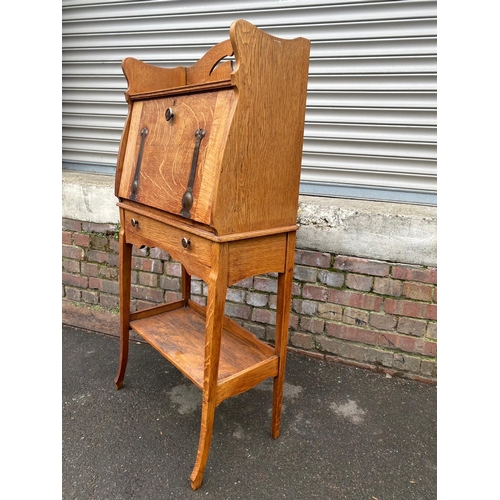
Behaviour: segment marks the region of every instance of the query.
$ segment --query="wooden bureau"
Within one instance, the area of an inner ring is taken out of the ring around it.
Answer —
[[[215,46],[191,67],[161,68],[130,58],[124,59],[122,67],[128,83],[127,93],[128,113],[119,150],[115,186],[121,221],[119,248],[120,290],[120,359],[115,384],[118,389],[122,388],[128,357],[129,329],[133,329],[174,365],[202,391],[202,411],[199,447],[191,479],[192,489],[200,487],[210,447],[215,409],[224,399],[243,392],[272,376],[274,383],[271,434],[275,439],[279,436],[293,272],[296,225],[308,73],[310,41],[302,38],[286,40],[273,37],[244,20],[237,20],[231,26],[229,39]],[[159,247],[182,264],[182,300],[131,313],[131,266],[132,246]],[[270,272],[278,273],[275,346],[267,345],[224,314],[227,287],[249,277]],[[207,306],[198,305],[190,296],[192,275],[208,284]]]

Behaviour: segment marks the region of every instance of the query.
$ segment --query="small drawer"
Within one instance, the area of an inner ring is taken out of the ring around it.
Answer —
[[[184,263],[189,259],[191,261],[206,267],[211,267],[211,250],[213,242],[198,235],[193,234],[188,231],[171,226],[165,223],[128,210],[123,210],[122,225],[127,235],[126,240],[135,245],[147,245],[151,247],[157,247],[162,249],[171,255],[174,259]]]

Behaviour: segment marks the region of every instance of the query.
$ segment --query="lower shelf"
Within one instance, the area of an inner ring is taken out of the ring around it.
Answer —
[[[189,307],[183,307],[132,321],[131,326],[135,331],[175,366],[197,386],[203,390],[205,362],[205,316]],[[218,403],[230,396],[246,391],[267,378],[276,376],[278,372],[278,357],[274,352],[273,348],[261,342],[251,334],[228,318],[225,318],[222,334],[216,399]]]

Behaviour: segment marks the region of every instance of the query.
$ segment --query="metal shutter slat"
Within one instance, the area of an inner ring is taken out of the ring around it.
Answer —
[[[437,3],[433,1],[365,1],[300,1],[280,3],[220,0],[213,2],[175,0],[165,1],[63,0],[63,69],[63,163],[68,168],[91,169],[99,165],[108,170],[114,167],[127,107],[123,95],[127,87],[121,69],[121,61],[126,57],[134,57],[163,67],[190,66],[213,45],[227,38],[229,25],[235,19],[244,18],[278,37],[291,38],[302,36],[312,41],[303,158],[302,184],[304,193],[426,203],[436,203],[437,98]]]

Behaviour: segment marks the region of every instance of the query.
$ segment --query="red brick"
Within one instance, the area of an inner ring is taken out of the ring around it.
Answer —
[[[74,246],[63,245],[62,248],[62,257],[66,257],[72,259],[83,260],[84,256],[84,250],[78,247]]]
[[[399,266],[397,265],[392,267],[392,276],[397,279],[400,279],[408,281],[415,281],[432,284],[437,284],[437,268],[427,268],[408,266]]]
[[[326,334],[330,336],[345,340],[360,342],[366,344],[376,345],[378,340],[378,332],[344,324],[334,323],[326,323]]]
[[[267,309],[254,309],[252,313],[252,321],[255,321],[257,323],[264,323],[268,325],[276,325],[276,313]]]
[[[92,289],[95,289],[102,290],[102,279],[95,277],[90,277],[88,281],[88,287]]]
[[[297,283],[294,281],[292,284],[292,296],[300,296],[301,294],[301,285]]]
[[[425,341],[421,352],[423,355],[431,357],[436,357],[437,351],[437,344],[434,342],[429,342]]]
[[[431,342],[420,339],[395,334],[385,333],[380,334],[380,346],[387,347],[413,353],[420,354],[431,357],[435,357],[437,344],[435,342]]]
[[[74,232],[78,232],[82,231],[82,224],[80,221],[69,219],[62,219],[62,225],[63,229]]]
[[[275,328],[274,326],[266,325],[265,327],[265,331],[264,338],[268,341],[275,342],[276,332]]]
[[[316,314],[318,310],[318,303],[313,301],[297,299],[293,299],[292,304],[292,309],[299,314],[304,315],[311,316]]]
[[[322,253],[314,251],[303,250],[297,249],[295,252],[295,263],[304,265],[309,266],[323,268],[329,268],[331,259],[330,254],[326,253]]]
[[[102,263],[106,263],[108,259],[108,253],[104,251],[96,250],[89,250],[87,256],[88,261],[93,262]]]
[[[332,272],[324,270],[319,271],[317,278],[320,282],[330,287],[339,288],[343,286],[345,277],[343,272]]]
[[[163,302],[163,291],[159,289],[156,289],[134,285],[131,288],[131,296],[134,298],[140,299],[157,303]]]
[[[370,313],[370,317],[369,322],[370,326],[380,330],[394,330],[396,326],[397,322],[396,318],[394,316],[386,314]]]
[[[82,290],[81,296],[83,301],[86,303],[91,304],[98,304],[99,302],[99,292],[92,291],[88,290]]]
[[[309,332],[317,334],[319,333],[323,333],[325,324],[325,322],[317,319],[303,317],[300,321],[300,329]]]
[[[250,292],[245,292],[241,290],[236,290],[242,293],[243,300],[250,306],[260,307],[264,307],[268,304],[269,300],[269,295],[264,293]]]
[[[246,292],[242,290],[237,289],[229,288],[226,294],[226,300],[229,301],[239,303],[244,303],[245,301]],[[247,304],[251,306],[253,305],[258,307],[266,306],[267,300],[267,294],[254,294],[266,298],[266,303],[258,304],[253,304],[250,302]],[[251,297],[255,300],[257,298]]]
[[[132,268],[143,271],[151,272],[156,273],[162,273],[162,264],[160,261],[148,258],[134,257],[132,260]]]
[[[345,343],[335,338],[323,337],[319,337],[316,339],[319,345],[320,350],[321,350],[336,354],[340,354],[340,350]]]
[[[153,307],[156,304],[153,302],[151,302],[143,300],[136,300],[131,303],[131,312],[141,311],[142,310]]]
[[[356,345],[349,342],[344,342],[331,338],[327,338],[319,340],[323,349],[334,353],[341,358],[353,360],[353,365],[365,369],[373,368],[373,363],[384,366],[392,367],[393,361],[392,363],[393,354],[381,351],[373,347]],[[338,358],[326,355],[325,358],[327,362],[338,361]]]
[[[181,288],[180,279],[167,276],[160,276],[160,286],[162,289],[174,291],[179,291]],[[196,293],[195,289],[201,290],[201,288],[198,288],[198,284],[196,284],[196,288],[193,286],[193,282],[191,289],[193,293]],[[158,277],[154,274],[152,275],[148,273],[148,276],[153,276],[156,278]],[[148,283],[140,283],[146,285]],[[139,273],[142,274],[147,274],[145,273]],[[138,279],[141,281],[141,278]]]
[[[275,310],[277,309],[277,295],[275,294],[271,294],[269,295],[268,304],[269,308]]]
[[[90,244],[92,248],[92,249],[99,250],[106,250],[106,249],[108,245],[108,239],[106,236],[98,234],[98,235],[95,234],[90,236]]]
[[[85,262],[82,262],[81,267],[81,273],[86,276],[98,277],[99,273],[99,268],[97,264]]]
[[[423,320],[419,319],[410,318],[404,317],[400,317],[398,324],[398,332],[415,336],[422,337],[425,335],[427,327],[427,322]]]
[[[385,332],[380,334],[380,340],[379,342],[380,346],[400,350],[413,353],[418,352],[417,345],[417,339],[413,337],[408,337],[392,333]]]
[[[434,286],[427,284],[406,282],[403,286],[403,296],[414,300],[418,300],[428,302],[432,300]]]
[[[362,291],[370,291],[373,285],[373,277],[356,274],[349,273],[346,278],[346,286],[351,289]]]
[[[235,287],[249,289],[253,288],[253,277],[248,277],[250,278],[246,278],[238,282],[233,285]]]
[[[148,251],[148,247],[144,247],[138,248],[135,246],[133,246],[132,249],[132,254],[133,258],[134,256],[143,258],[147,257]]]
[[[308,299],[323,301],[327,300],[327,288],[322,287],[315,285],[305,284],[303,287],[302,294],[303,298]]]
[[[373,290],[374,292],[382,295],[397,296],[401,295],[403,287],[402,283],[403,282],[388,278],[375,278]]]
[[[421,367],[421,361],[420,357],[407,355],[407,354],[403,355],[399,353],[394,353],[394,361],[393,366],[395,369],[404,370],[405,372],[409,372],[418,373]]]
[[[258,277],[254,277],[254,283],[253,285],[255,290],[264,292],[273,293],[277,293],[277,281],[278,280],[260,276],[256,276]]]
[[[229,303],[225,303],[225,314],[233,318],[248,319],[250,318],[251,310],[249,306],[239,304]]]
[[[112,267],[118,268],[119,266],[118,258],[118,254],[114,254],[108,254],[108,258],[107,263],[109,266],[114,266]]]
[[[181,277],[182,275],[182,268],[180,263],[176,262],[166,262],[165,265],[165,271],[167,275],[177,277]]]
[[[165,292],[164,301],[165,303],[172,302],[179,300],[182,298],[181,292],[170,291],[166,291],[168,292]],[[193,300],[199,304],[202,305],[206,306],[206,300],[204,297],[200,298],[193,297]]]
[[[72,245],[72,237],[73,233],[65,231],[63,231],[62,234],[62,243],[66,245]]]
[[[63,266],[63,269],[68,272],[73,273],[79,274],[80,272],[80,262],[79,260],[69,259],[64,258],[62,262]]]
[[[390,299],[389,298],[385,300],[385,311],[386,313],[409,317],[436,320],[437,318],[437,306],[433,304],[428,304],[403,300]]]
[[[168,260],[170,255],[166,252],[158,248],[151,248],[150,251],[150,257],[154,259],[164,260]]]
[[[334,268],[344,271],[348,271],[376,276],[389,276],[390,267],[389,264],[372,260],[345,256],[336,256],[334,263]]]
[[[242,326],[248,330],[256,336],[257,338],[264,339],[266,335],[266,327],[263,325],[256,325],[258,324],[244,322]]]
[[[368,324],[369,318],[370,313],[367,311],[346,307],[343,312],[342,321],[347,324],[354,324],[360,326],[364,326]]]
[[[317,309],[317,316],[323,318],[327,320],[340,319],[342,315],[342,306],[337,304],[325,303],[319,303]]]
[[[76,288],[66,287],[66,299],[67,299],[74,302],[80,302],[82,298],[82,290]]]
[[[427,335],[426,333],[427,338],[437,340],[437,323],[429,323],[427,327]]]
[[[74,286],[82,288],[87,288],[88,282],[88,278],[86,277],[75,275],[68,273],[63,272],[62,275],[62,283],[67,285]]]
[[[263,323],[271,325],[276,325],[276,313],[270,310],[258,309],[254,309],[252,315],[252,320],[259,323]]]
[[[299,318],[299,317],[293,314],[292,313],[289,317],[289,328],[293,330],[298,330]]]
[[[156,274],[144,272],[140,272],[142,273],[139,273],[139,284],[142,285],[152,287],[157,287],[158,285],[158,277]]]
[[[115,267],[111,267],[101,266],[100,269],[99,275],[104,278],[106,278],[114,280],[118,280],[118,269]]]
[[[313,349],[315,346],[313,336],[308,334],[297,332],[291,335],[291,342],[294,346],[306,349]]]
[[[118,296],[112,295],[100,294],[100,305],[109,309],[113,309],[119,306],[119,300]]]
[[[318,269],[310,267],[295,265],[294,270],[294,279],[298,281],[305,282],[316,282],[318,275]]]
[[[424,376],[428,376],[434,378],[436,377],[436,365],[435,361],[427,360],[422,360],[421,365],[421,372]]]
[[[109,242],[109,250],[113,252],[118,253],[119,251],[119,241],[113,237],[111,236],[108,238]]]
[[[382,298],[371,295],[348,291],[331,289],[328,293],[328,302],[340,304],[362,309],[374,311],[380,311],[382,306],[383,300]]]

